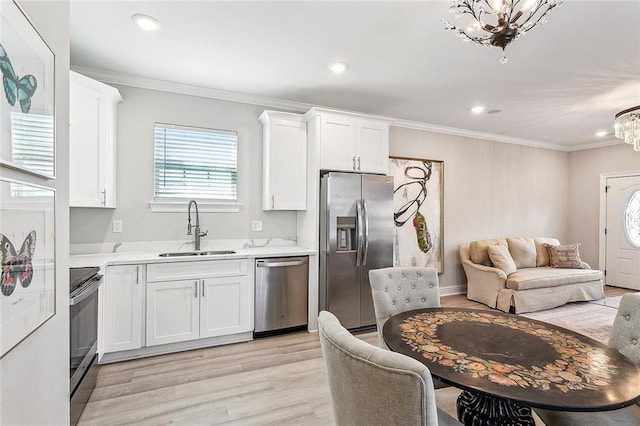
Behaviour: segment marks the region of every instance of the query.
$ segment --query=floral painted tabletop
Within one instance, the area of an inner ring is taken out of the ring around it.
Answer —
[[[617,408],[628,405],[640,397],[640,370],[624,356],[602,344],[585,336],[550,324],[516,315],[479,310],[463,309],[434,308],[404,312],[389,319],[383,329],[384,340],[390,348],[420,361],[428,367],[432,374],[459,388],[509,399],[529,406],[581,411]]]

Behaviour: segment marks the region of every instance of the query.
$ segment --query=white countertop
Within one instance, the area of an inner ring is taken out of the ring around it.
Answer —
[[[301,247],[290,245],[284,246],[273,246],[257,247],[242,249],[236,249],[234,254],[163,257],[158,256],[166,251],[127,251],[111,253],[76,254],[70,256],[70,267],[78,267],[97,266],[103,268],[109,265],[178,262],[229,259],[292,256],[315,255],[316,251]]]

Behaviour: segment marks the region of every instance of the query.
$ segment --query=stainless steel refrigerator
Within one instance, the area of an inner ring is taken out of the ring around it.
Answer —
[[[393,266],[393,177],[378,175],[330,172],[321,177],[320,208],[320,237],[319,306],[320,310],[328,310],[338,317],[344,327],[350,329],[369,327],[375,324],[375,316],[368,274],[369,270]]]

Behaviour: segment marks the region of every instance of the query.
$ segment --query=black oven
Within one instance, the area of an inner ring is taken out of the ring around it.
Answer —
[[[75,425],[78,421],[95,385],[97,378],[97,347],[98,315],[98,288],[102,281],[102,277],[99,273],[99,267],[87,267],[83,268],[70,268],[70,397],[71,425]]]

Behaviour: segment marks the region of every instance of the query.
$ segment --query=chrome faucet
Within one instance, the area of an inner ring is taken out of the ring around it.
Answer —
[[[198,206],[195,200],[190,200],[188,207],[188,226],[187,235],[192,235],[192,228],[196,227],[195,228],[195,250],[198,251],[200,250],[200,241],[201,237],[207,236],[208,230],[202,233],[200,232],[199,215]],[[195,207],[195,226],[191,224],[191,207],[193,204]]]

